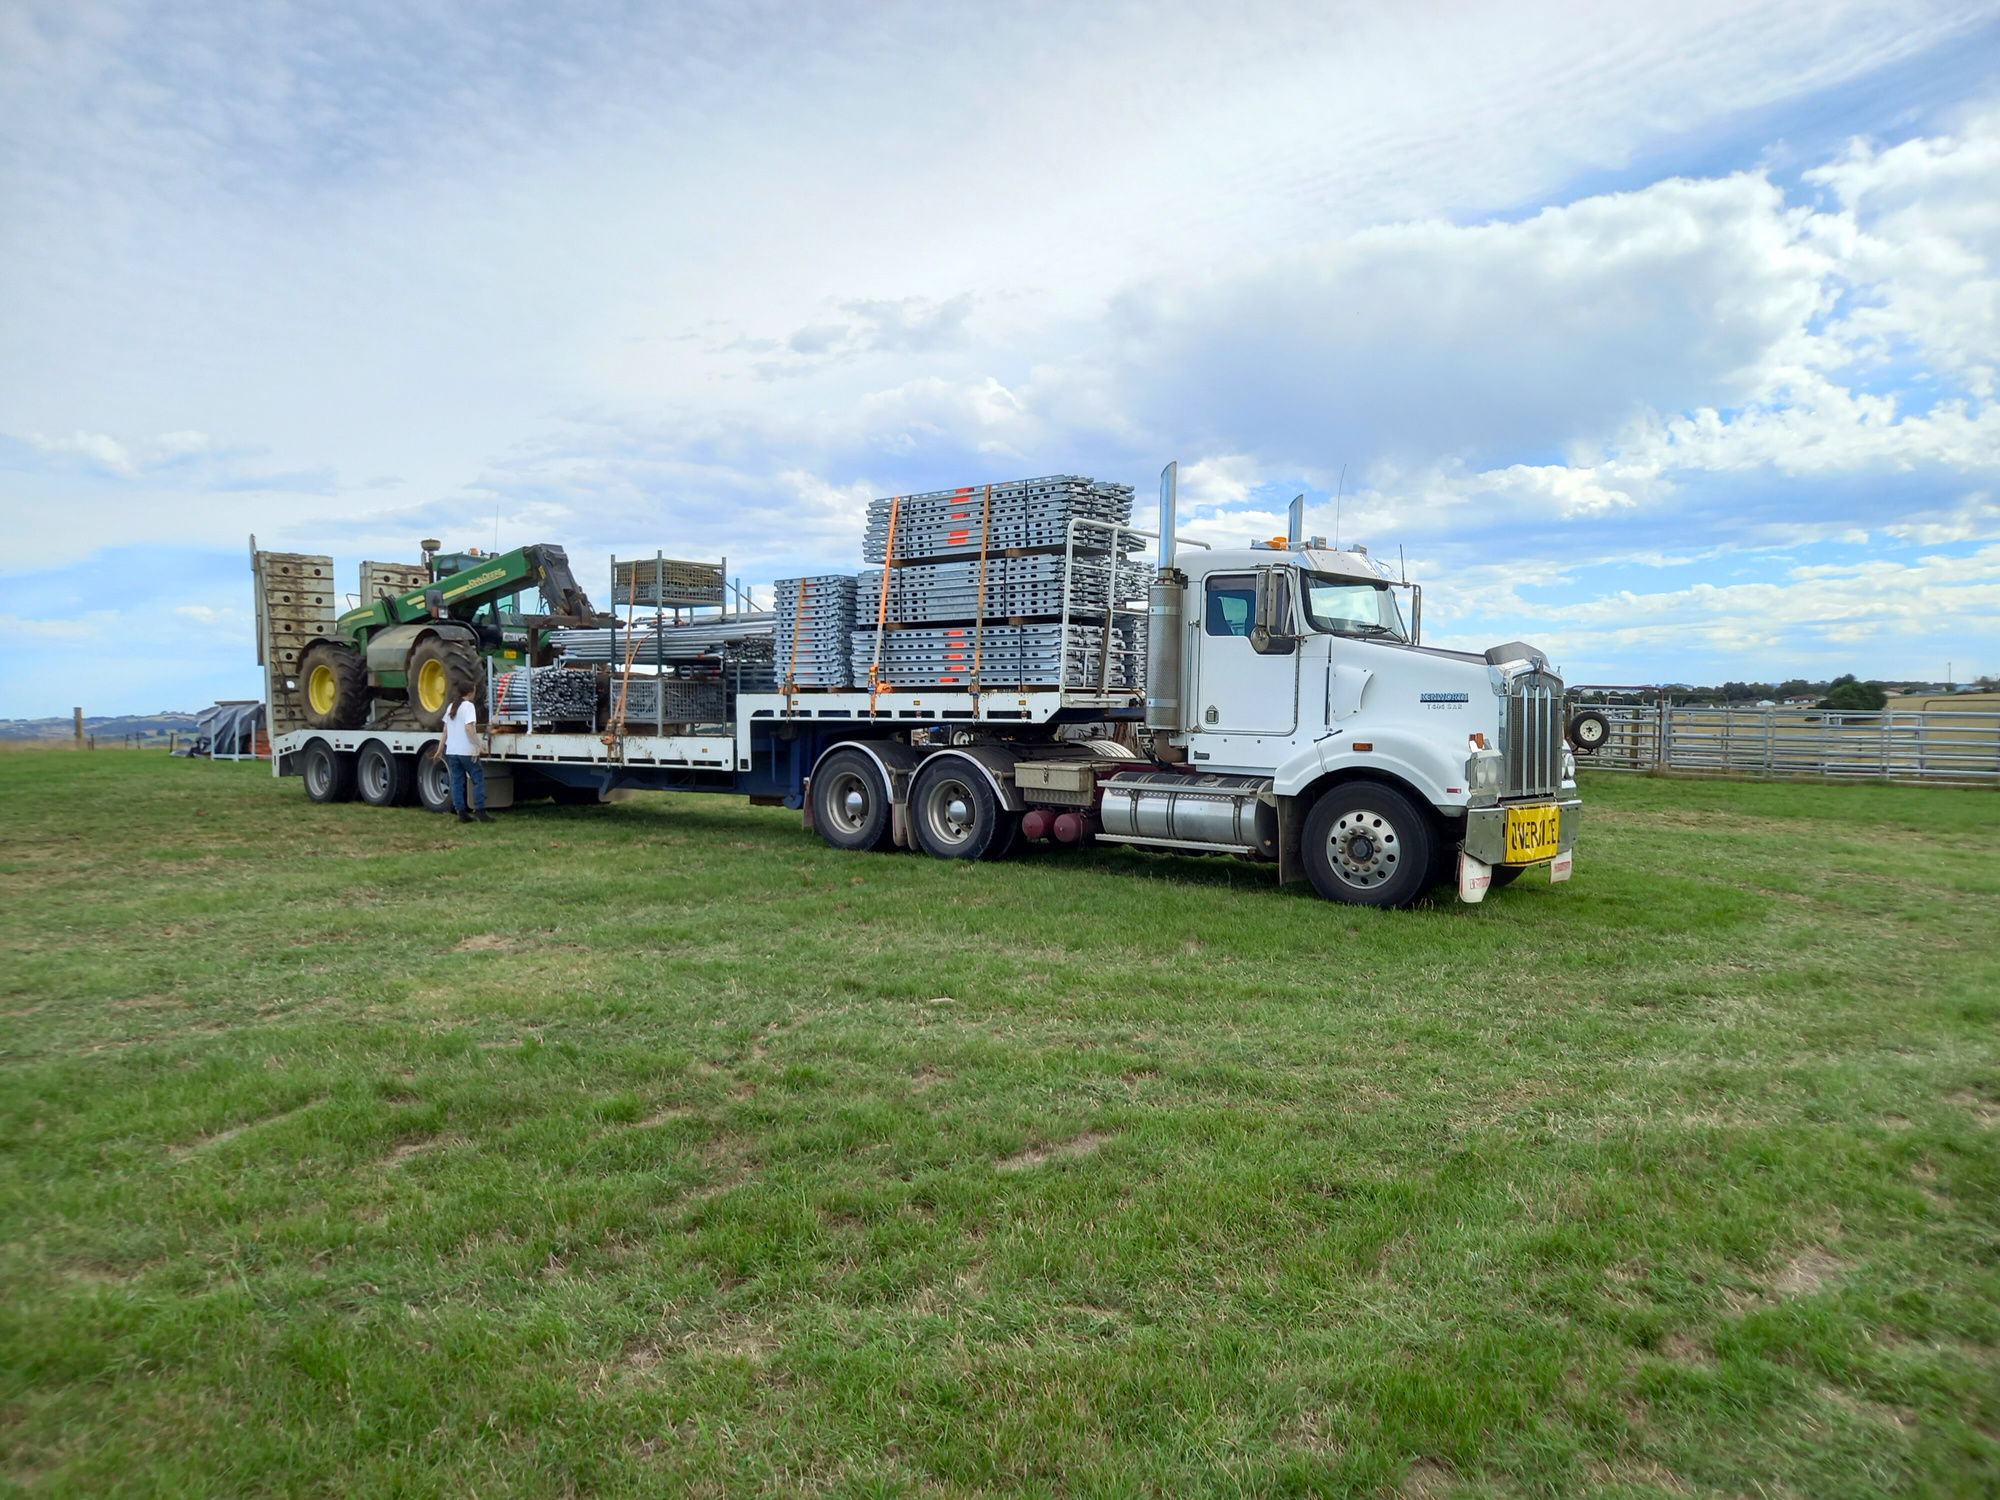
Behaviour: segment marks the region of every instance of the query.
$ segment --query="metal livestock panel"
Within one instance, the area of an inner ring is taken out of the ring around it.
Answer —
[[[1778,779],[1869,780],[1942,785],[2000,785],[2000,714],[1983,713],[1829,710],[1790,708],[1644,706],[1596,708],[1609,719],[1612,731],[1603,749],[1579,759],[1584,766],[1616,771],[1664,770],[1687,774]]]

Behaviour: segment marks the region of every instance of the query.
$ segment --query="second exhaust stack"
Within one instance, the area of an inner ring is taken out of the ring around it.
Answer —
[[[1183,583],[1175,568],[1175,536],[1177,516],[1177,462],[1169,462],[1161,474],[1158,562],[1158,572],[1149,594],[1145,725],[1157,734],[1173,734],[1181,729],[1180,701]]]

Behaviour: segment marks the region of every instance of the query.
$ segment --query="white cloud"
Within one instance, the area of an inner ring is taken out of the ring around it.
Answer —
[[[83,0],[0,9],[0,434],[0,496],[12,569],[54,566],[105,539],[238,551],[246,531],[284,546],[402,556],[425,530],[564,541],[576,557],[665,547],[775,570],[851,563],[867,495],[1068,468],[1135,482],[1145,513],[1160,464],[1178,455],[1190,527],[1227,542],[1278,529],[1294,486],[1312,490],[1319,532],[1346,464],[1346,538],[1402,539],[1477,595],[1486,567],[1519,581],[1622,553],[1669,557],[1847,534],[1961,547],[1993,535],[1996,116],[1881,144],[1815,144],[1805,183],[1698,163],[1749,160],[1847,86],[1992,37],[1990,1],[1741,4],[1314,7],[824,7],[786,19],[716,5],[559,16],[521,4],[267,8],[253,16]],[[1835,491],[1880,477],[1869,504]]]

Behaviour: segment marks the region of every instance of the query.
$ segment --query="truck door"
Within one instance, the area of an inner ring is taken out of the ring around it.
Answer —
[[[1247,572],[1211,575],[1204,581],[1196,690],[1191,696],[1195,732],[1270,735],[1290,734],[1296,727],[1298,664],[1297,641],[1286,641],[1280,649],[1264,655],[1253,649],[1249,633],[1255,622],[1256,574]],[[1296,631],[1291,569],[1274,569],[1281,586],[1280,616],[1288,632]]]

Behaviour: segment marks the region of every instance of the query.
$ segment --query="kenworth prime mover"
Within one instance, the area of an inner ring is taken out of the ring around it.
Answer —
[[[1581,814],[1559,680],[1541,651],[1517,642],[1476,654],[1422,645],[1421,589],[1387,576],[1359,547],[1342,551],[1301,535],[1302,501],[1294,501],[1289,536],[1226,551],[1176,536],[1176,466],[1162,472],[1158,530],[1132,527],[1130,488],[1062,477],[893,498],[872,507],[867,573],[779,581],[775,611],[744,611],[716,566],[650,558],[611,563],[611,610],[596,612],[553,545],[489,557],[426,550],[424,565],[363,564],[363,602],[336,617],[330,559],[252,550],[275,774],[301,776],[312,799],[450,806],[435,727],[438,667],[483,705],[489,807],[540,796],[595,802],[622,788],[727,793],[801,810],[805,828],[841,850],[916,849],[939,859],[1003,859],[1025,841],[1112,844],[1267,861],[1333,902],[1399,908],[1446,881],[1468,902],[1538,866],[1565,881]],[[534,591],[554,607],[536,616],[517,607]],[[1156,567],[1129,556],[1156,542]]]

